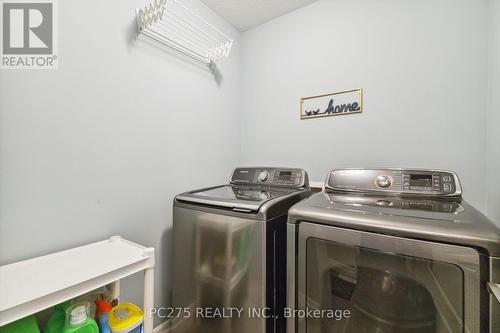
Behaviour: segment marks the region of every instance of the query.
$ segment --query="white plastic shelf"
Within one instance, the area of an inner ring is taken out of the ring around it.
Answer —
[[[152,322],[148,310],[153,306],[154,284],[154,248],[147,248],[124,239],[117,235],[106,240],[48,255],[6,265],[0,267],[0,327],[16,320],[35,313],[108,284],[116,282],[125,277],[143,270],[145,271],[144,288],[144,333],[152,333]]]

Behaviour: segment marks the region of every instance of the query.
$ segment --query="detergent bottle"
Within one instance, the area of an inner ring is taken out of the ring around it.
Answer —
[[[94,319],[90,318],[89,315],[90,304],[87,302],[80,302],[82,303],[77,303],[69,307],[66,311],[66,319],[65,326],[62,333],[99,333],[98,326]]]
[[[41,333],[36,320],[34,316],[32,315],[23,318],[8,324],[0,327],[0,333]]]
[[[45,333],[61,333],[65,325],[66,310],[70,305],[70,301],[66,301],[55,306],[52,314],[47,322],[43,331]]]

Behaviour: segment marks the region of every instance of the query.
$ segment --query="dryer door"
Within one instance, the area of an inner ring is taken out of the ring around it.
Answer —
[[[301,222],[299,226],[298,249],[298,308],[305,312],[295,314],[300,333],[460,333],[481,333],[480,308],[481,301],[480,274],[480,256],[477,251],[469,248],[381,235]]]

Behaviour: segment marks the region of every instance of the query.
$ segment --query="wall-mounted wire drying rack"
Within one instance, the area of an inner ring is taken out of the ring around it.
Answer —
[[[156,0],[145,7],[136,10],[136,14],[139,33],[153,40],[169,47],[206,65],[210,68],[214,68],[214,63],[228,57],[233,43],[233,40],[177,0]]]

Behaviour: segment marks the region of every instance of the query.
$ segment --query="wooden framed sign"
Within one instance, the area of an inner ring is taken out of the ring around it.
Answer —
[[[351,114],[363,112],[363,89],[354,89],[351,90],[316,96],[301,98],[300,102],[301,104],[301,111],[300,115],[302,120],[306,119]]]

